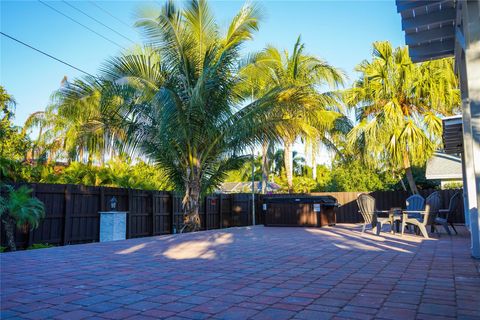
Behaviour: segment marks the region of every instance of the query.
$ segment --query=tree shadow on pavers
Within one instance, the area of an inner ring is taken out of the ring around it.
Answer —
[[[223,251],[223,248],[233,243],[235,238],[236,229],[245,229],[247,228],[229,228],[231,229],[203,231],[191,233],[152,237],[148,238],[148,242],[144,240],[139,242],[134,240],[134,243],[123,242],[119,248],[113,252],[116,255],[122,255],[122,256],[139,254],[142,255],[150,255],[153,257],[158,257],[175,260],[202,259],[210,260],[217,259],[219,251]]]
[[[362,234],[359,230],[355,230],[355,227],[347,226],[338,226],[332,227],[315,229],[313,228],[307,228],[303,230],[313,236],[323,236],[328,238],[330,245],[333,245],[340,249],[351,250],[380,251],[389,251],[407,253],[413,253],[417,247],[425,241],[435,241],[438,239],[425,239],[417,236],[405,235],[401,237],[398,235],[393,235],[389,234],[384,236],[377,236],[373,234]]]

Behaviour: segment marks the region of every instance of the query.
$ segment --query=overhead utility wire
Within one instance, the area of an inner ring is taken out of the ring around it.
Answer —
[[[77,67],[73,66],[73,65],[53,56],[47,53],[28,44],[1,31],[0,30],[0,34],[25,46],[46,56],[57,61],[70,67],[85,74],[94,78],[96,77],[93,75]]]
[[[114,41],[106,37],[87,26],[76,20],[65,14],[59,10],[51,6],[45,2],[41,0],[38,0],[39,2],[48,7],[54,11],[74,22],[80,25],[93,33],[94,33],[99,36],[106,40],[122,49],[124,49],[121,45]]]
[[[69,3],[64,0],[62,0],[62,2],[86,16],[93,20],[99,24],[110,30],[118,35],[131,42],[134,44],[135,44],[135,42],[129,38],[120,33],[114,29],[105,24],[97,19],[91,16],[82,10]]]
[[[116,20],[129,28],[133,27],[132,26],[120,19],[112,14],[107,10],[98,5],[95,1],[89,1],[91,4],[95,6],[102,11],[108,15]]]

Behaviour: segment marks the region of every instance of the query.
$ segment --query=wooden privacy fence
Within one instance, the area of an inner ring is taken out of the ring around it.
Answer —
[[[358,195],[364,192],[328,192],[324,193],[313,193],[310,195],[329,195],[335,197],[341,206],[337,210],[337,223],[358,223],[363,221],[358,211],[359,209],[356,202]],[[376,198],[376,205],[378,210],[388,210],[393,207],[398,207],[405,208],[406,199],[411,195],[409,192],[403,191],[375,191],[373,192],[365,192]],[[445,190],[425,189],[427,190],[419,190],[420,195],[425,198],[432,193],[436,191],[440,192],[441,202],[441,208],[448,208],[450,199],[456,192],[462,192],[462,190],[455,189]],[[454,218],[454,223],[464,223],[463,198],[456,211]]]
[[[99,241],[100,211],[109,211],[112,197],[117,198],[117,211],[127,211],[127,238],[132,238],[168,234],[176,232],[181,228],[182,221],[181,196],[165,191],[152,191],[116,188],[102,187],[90,187],[78,185],[38,184],[31,184],[33,194],[45,204],[45,216],[37,229],[27,232],[17,229],[16,240],[18,248],[24,248],[36,243],[48,243],[54,245],[61,245],[94,242]],[[201,230],[214,229],[237,226],[246,226],[252,224],[252,199],[250,194],[219,194],[205,197],[201,202],[200,206]],[[257,223],[262,223],[262,215],[258,207],[256,219]],[[2,234],[1,243],[5,247],[5,236],[1,225]]]
[[[39,228],[28,232],[17,230],[16,241],[19,248],[24,248],[34,243],[47,243],[55,245],[60,245],[92,242],[99,241],[99,211],[108,211],[111,197],[117,198],[117,211],[128,211],[127,220],[127,238],[132,238],[168,234],[180,231],[182,221],[181,196],[165,191],[153,191],[100,187],[90,187],[77,185],[41,184],[31,184],[33,194],[45,204],[46,216],[41,222]],[[251,194],[215,194],[203,198],[200,205],[201,230],[224,228],[238,226],[247,226],[252,224],[252,199]],[[330,195],[336,198],[341,205],[337,210],[337,223],[355,223],[362,222],[356,202],[359,192],[334,192],[330,193],[314,193],[310,195]],[[409,194],[401,191],[379,191],[370,193],[377,201],[377,208],[385,210],[394,207],[405,207],[405,201]],[[256,224],[263,224],[262,197],[257,195],[255,199],[256,217]],[[443,208],[447,208],[450,197],[458,190],[440,190],[443,203]],[[458,208],[455,222],[460,223],[464,222],[463,204]],[[425,197],[437,190],[422,190],[421,194]],[[5,236],[1,225],[2,234],[1,243],[5,247]]]

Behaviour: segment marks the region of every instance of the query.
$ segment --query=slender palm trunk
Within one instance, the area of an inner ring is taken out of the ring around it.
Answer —
[[[182,202],[183,206],[184,213],[183,218],[183,226],[180,233],[187,231],[188,232],[198,231],[201,227],[201,223],[199,213],[200,191],[200,180],[199,175],[198,168],[194,168],[194,170],[187,169],[187,177],[185,187],[185,194]]]
[[[284,139],[284,158],[285,166],[287,181],[288,188],[288,192],[291,193],[293,189],[293,154],[292,150],[293,144],[289,139]]]
[[[10,215],[6,214],[3,218],[2,216],[2,221],[4,225],[5,233],[6,235],[7,245],[10,251],[16,251],[15,236],[15,228],[16,226],[15,221]]]
[[[269,172],[268,171],[269,165],[268,152],[269,144],[267,140],[265,140],[262,145],[262,194],[266,194],[268,182],[268,176]]]
[[[312,150],[312,176],[313,180],[317,181],[317,159],[314,150]]]
[[[410,189],[412,192],[412,194],[418,194],[418,190],[416,185],[415,182],[411,168],[408,152],[407,154],[406,150],[403,154],[403,159],[404,167],[406,174],[407,180],[409,184]]]

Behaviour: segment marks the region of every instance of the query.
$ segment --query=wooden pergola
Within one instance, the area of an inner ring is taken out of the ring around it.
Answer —
[[[455,57],[455,68],[460,80],[460,85],[462,101],[462,116],[446,118],[443,122],[444,128],[443,136],[444,152],[452,154],[461,154],[463,176],[465,217],[466,225],[471,234],[471,252],[473,257],[480,258],[480,234],[479,230],[480,220],[479,212],[480,202],[480,1],[476,0],[396,0],[397,11],[402,15],[402,29],[405,33],[405,39],[412,61],[421,62],[451,56]]]

